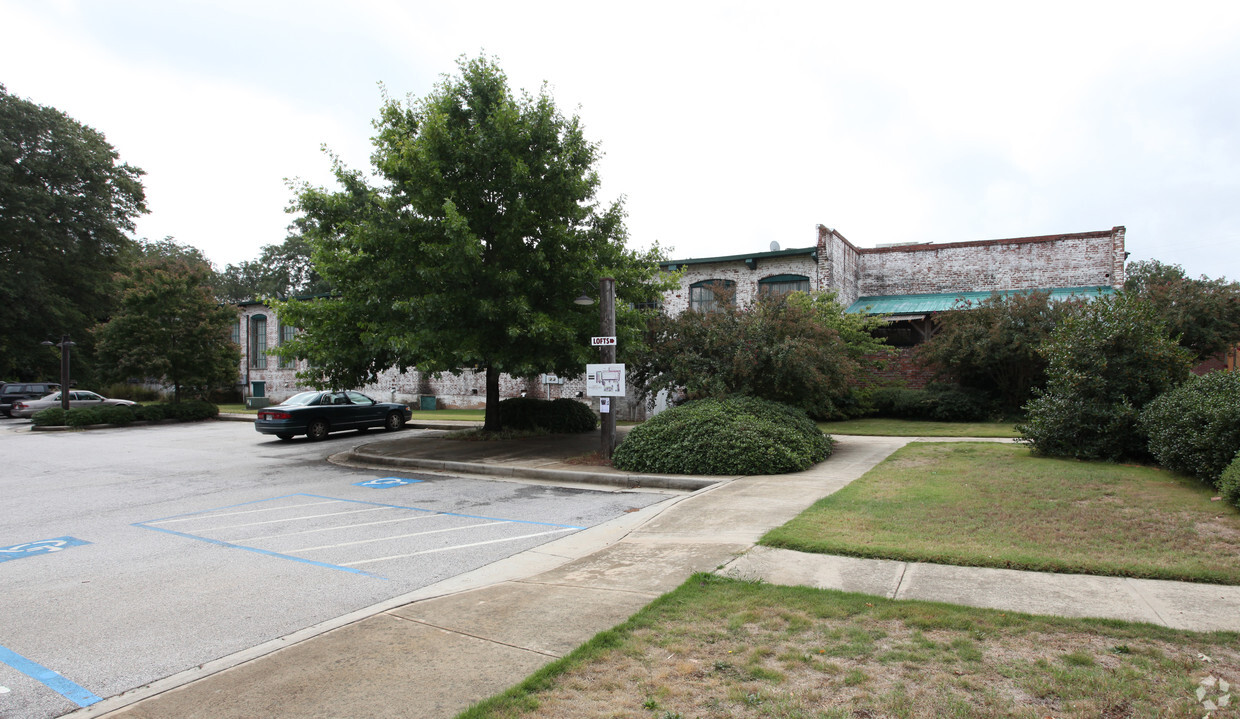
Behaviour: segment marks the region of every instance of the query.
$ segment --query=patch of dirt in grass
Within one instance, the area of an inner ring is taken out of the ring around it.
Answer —
[[[646,717],[824,717],[1053,716],[1058,717],[1199,716],[1204,712],[1194,694],[1198,681],[1208,674],[1240,682],[1240,649],[1213,647],[1210,663],[1199,658],[1199,648],[1141,638],[1120,640],[1090,631],[983,633],[973,630],[919,630],[899,620],[818,619],[802,614],[790,621],[779,618],[789,612],[779,607],[746,610],[741,626],[733,616],[725,636],[717,622],[690,621],[638,631],[621,647],[560,677],[552,689],[538,694],[538,709],[522,716],[555,718]],[[1215,717],[1239,716],[1234,709],[1215,713]]]
[[[612,466],[612,460],[609,458],[604,458],[601,451],[596,451],[591,453],[574,457],[567,458],[561,461],[566,464],[588,466]]]

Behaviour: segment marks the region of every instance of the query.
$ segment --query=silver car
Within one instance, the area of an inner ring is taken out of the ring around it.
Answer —
[[[123,399],[109,399],[91,391],[75,390],[69,393],[70,400],[69,404],[71,409],[81,407],[126,406],[136,406],[136,402]],[[29,418],[35,413],[44,409],[61,406],[61,393],[57,391],[36,400],[19,400],[12,405],[11,416],[18,418]]]

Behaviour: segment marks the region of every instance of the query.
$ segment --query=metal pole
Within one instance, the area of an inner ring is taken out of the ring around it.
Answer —
[[[600,334],[605,337],[615,336],[615,278],[601,278],[600,283]],[[613,402],[610,412],[601,414],[601,454],[604,459],[610,459],[615,448],[616,424],[615,414],[616,406]],[[604,345],[601,349],[602,364],[614,364],[616,360],[616,347]]]
[[[60,345],[61,351],[61,406],[63,410],[67,412],[70,407],[69,393],[70,389],[69,383],[70,379],[70,348],[73,344],[70,340],[69,335],[63,335]]]

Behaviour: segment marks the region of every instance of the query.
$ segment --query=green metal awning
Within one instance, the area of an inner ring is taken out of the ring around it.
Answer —
[[[963,301],[978,303],[996,293],[990,292],[962,292],[958,293],[914,294],[861,297],[847,308],[846,312],[854,314],[878,314],[901,315],[922,314],[948,311],[956,308]],[[1013,290],[998,292],[1003,296],[1035,292],[1050,292],[1050,300],[1055,301],[1067,300],[1073,297],[1089,299],[1116,293],[1113,287],[1106,286]]]

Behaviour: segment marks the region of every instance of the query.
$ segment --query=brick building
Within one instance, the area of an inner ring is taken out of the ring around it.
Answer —
[[[1048,290],[1059,296],[1093,296],[1112,292],[1124,284],[1125,228],[1120,226],[1104,231],[967,242],[903,244],[870,248],[857,247],[835,230],[819,225],[814,246],[726,256],[675,260],[663,263],[663,269],[683,271],[681,286],[664,295],[663,311],[676,315],[688,309],[709,311],[717,300],[717,289],[724,288],[742,305],[765,293],[777,295],[793,291],[834,291],[849,311],[888,314],[887,338],[894,347],[890,372],[918,387],[925,379],[909,360],[909,348],[931,335],[934,314],[951,309],[960,298],[980,300],[995,292]],[[272,310],[259,302],[240,303],[233,338],[243,350],[238,379],[244,395],[280,400],[306,388],[295,379],[298,366],[287,366],[267,352],[292,338],[295,329],[281,324]],[[414,370],[403,374],[389,369],[363,391],[379,399],[409,402],[420,406],[426,397],[438,407],[482,407],[485,402],[485,375],[470,371],[426,377]],[[578,397],[597,408],[597,401],[584,397],[584,379],[542,375],[526,378],[501,377],[501,396]],[[621,420],[645,418],[647,407],[631,396],[613,404]]]

